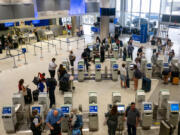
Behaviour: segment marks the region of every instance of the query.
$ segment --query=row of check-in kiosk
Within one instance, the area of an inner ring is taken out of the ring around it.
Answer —
[[[140,111],[141,126],[145,129],[150,129],[154,121],[155,122],[158,118],[159,120],[157,113],[159,113],[160,117],[160,119],[166,120],[171,124],[177,127],[178,122],[179,118],[179,102],[175,101],[169,101],[170,95],[170,94],[169,90],[160,90],[158,103],[158,107],[157,107],[151,102],[146,102],[145,99],[145,92],[142,90],[138,90],[136,93],[135,100],[137,109]],[[33,104],[34,105],[30,105],[30,109],[25,111],[24,96],[20,93],[14,93],[12,99],[13,105],[8,105],[3,107],[2,110],[2,117],[5,131],[8,133],[11,132],[16,132],[17,125],[21,123],[17,123],[21,121],[26,121],[27,119],[23,117],[25,113],[31,115],[34,109],[38,110],[39,115],[42,117],[43,121],[45,121],[46,115],[49,110],[49,103],[48,94],[45,92],[39,94],[38,102]],[[89,131],[97,131],[99,127],[98,116],[98,96],[96,92],[89,92],[89,108],[88,112],[89,126]],[[118,114],[118,121],[117,130],[122,132],[125,128],[124,120],[124,116],[126,108],[124,104],[121,101],[121,93],[119,92],[113,92],[112,95],[112,103],[109,104],[107,108],[107,112],[111,110],[112,105],[116,103],[119,116]],[[67,132],[69,131],[69,127],[68,123],[71,111],[73,107],[73,96],[72,92],[66,92],[64,95],[64,104],[60,107],[65,116],[62,122],[62,132]],[[82,112],[82,116],[83,118],[83,114]]]

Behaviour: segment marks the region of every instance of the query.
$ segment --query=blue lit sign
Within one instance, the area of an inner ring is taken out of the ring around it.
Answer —
[[[96,106],[89,106],[89,112],[98,112],[98,107]]]
[[[118,69],[118,64],[114,64],[113,67],[113,69]]]
[[[117,109],[119,113],[120,112],[125,111],[125,105],[118,105]]]
[[[179,104],[171,104],[171,105],[170,108],[171,106],[171,111],[179,111]]]
[[[4,107],[2,111],[2,114],[11,114],[11,107]]]
[[[9,23],[4,23],[5,27],[13,27],[14,26],[14,22],[7,22]]]
[[[40,20],[32,20],[32,24],[39,24],[40,22]]]
[[[144,110],[152,110],[152,105],[150,104],[144,104]]]
[[[83,69],[84,68],[83,65],[78,65],[78,69]]]
[[[70,111],[69,106],[63,106],[65,107],[61,107],[62,112],[65,113],[69,113]]]
[[[96,67],[96,69],[101,69],[101,64],[97,64]]]
[[[32,111],[35,110],[37,110],[40,115],[40,112],[41,108],[39,107],[32,107]]]
[[[85,14],[85,0],[70,0],[70,8],[69,15],[78,15]]]

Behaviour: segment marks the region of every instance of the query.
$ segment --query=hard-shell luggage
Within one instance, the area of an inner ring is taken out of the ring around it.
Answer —
[[[27,95],[24,96],[25,104],[31,104],[32,102],[32,96],[31,89],[27,88],[26,91],[27,89]]]
[[[70,90],[69,89],[69,83],[68,82],[60,81],[59,82],[59,90],[66,91]]]
[[[172,82],[172,84],[177,85],[179,84],[179,78],[177,77],[173,77]]]
[[[126,83],[126,87],[129,88],[130,88],[130,81],[128,71],[127,72]]]
[[[142,90],[146,91],[144,92],[149,92],[151,89],[151,79],[144,77],[143,76],[142,83]]]
[[[38,101],[39,91],[40,90],[34,90],[33,93],[33,99],[34,101]]]

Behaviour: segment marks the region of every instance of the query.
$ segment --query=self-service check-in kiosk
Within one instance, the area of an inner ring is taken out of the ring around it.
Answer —
[[[64,104],[67,105],[72,105],[72,92],[65,92],[64,95]]]
[[[163,71],[169,69],[169,64],[167,63],[163,63]]]
[[[97,131],[98,129],[98,122],[99,124],[98,119],[98,105],[96,104],[90,104],[89,107],[89,130],[92,131]]]
[[[30,109],[30,114],[32,115],[33,110],[37,110],[38,112],[38,113],[42,119],[43,120],[45,120],[45,114],[44,110],[43,105],[42,105],[36,104],[38,105],[32,105]]]
[[[128,71],[129,79],[132,80],[134,75],[134,64],[129,64]]]
[[[13,105],[20,104],[21,104],[23,110],[25,105],[24,98],[24,97],[22,93],[21,92],[19,93],[14,93],[12,99]]]
[[[138,110],[141,110],[142,104],[145,100],[145,94],[144,90],[137,90],[136,94],[135,99],[136,106]]]
[[[89,92],[89,104],[97,104],[97,93],[95,92]]]
[[[49,109],[49,100],[47,92],[40,92],[38,98],[38,103],[41,105],[43,105],[44,112],[46,113]]]
[[[113,57],[110,61],[110,70],[112,70],[113,63],[114,65],[116,63],[116,59],[114,58]]]
[[[68,132],[69,128],[69,121],[70,117],[71,107],[70,105],[65,105],[61,106],[61,111],[63,112],[64,116],[61,124],[61,128],[62,132]]]
[[[126,58],[126,66],[129,67],[132,62],[131,58]]]
[[[119,57],[118,48],[113,48],[113,55],[115,59],[118,59]]]
[[[119,65],[115,63],[115,64],[112,65],[112,80],[114,81],[118,81],[118,71]]]
[[[11,133],[15,132],[16,129],[15,129],[17,121],[15,110],[15,107],[13,106],[4,106],[2,109],[2,117],[4,128],[7,133]]]
[[[143,128],[145,129],[149,129],[151,127],[153,120],[153,113],[152,102],[143,102],[142,104],[141,113],[141,117],[142,123],[141,123]]]
[[[167,111],[168,101],[170,97],[170,93],[169,90],[165,89],[164,90],[160,90],[159,94],[159,98],[158,103],[159,107],[158,105],[159,112],[164,119],[166,118]]]
[[[112,95],[112,104],[117,104],[121,103],[121,96],[120,92],[113,92]]]
[[[63,59],[62,64],[64,67],[65,68],[67,68],[65,69],[69,71],[70,69],[69,61],[68,60],[64,60]]]
[[[176,127],[177,127],[179,120],[179,102],[173,101],[168,101],[167,112],[167,119],[169,123]]]
[[[145,73],[147,62],[147,60],[143,58],[141,61],[141,72],[144,73]]]
[[[78,63],[78,80],[79,82],[83,82],[84,80],[84,63]]]
[[[121,104],[117,104],[118,117],[118,121],[117,130],[119,131],[123,131],[124,129],[124,119],[125,109],[125,105]]]
[[[145,73],[147,78],[151,79],[152,77],[152,65],[153,64],[149,63],[146,65],[146,73]]]
[[[95,80],[97,81],[101,81],[101,63],[95,63]]]

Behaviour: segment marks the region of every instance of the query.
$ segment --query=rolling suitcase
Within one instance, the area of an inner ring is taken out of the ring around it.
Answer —
[[[130,88],[130,81],[128,71],[127,72],[126,83],[126,87],[129,88]]]
[[[142,90],[146,91],[144,92],[149,92],[151,89],[151,80],[149,78],[143,77],[142,82]]]
[[[160,124],[160,130],[159,135],[173,135],[174,133],[175,127],[173,125],[166,121],[162,120]]]
[[[38,101],[39,91],[40,90],[34,90],[33,93],[33,99],[34,101]]]
[[[177,85],[179,84],[179,78],[177,77],[173,77],[172,82],[172,84]]]

